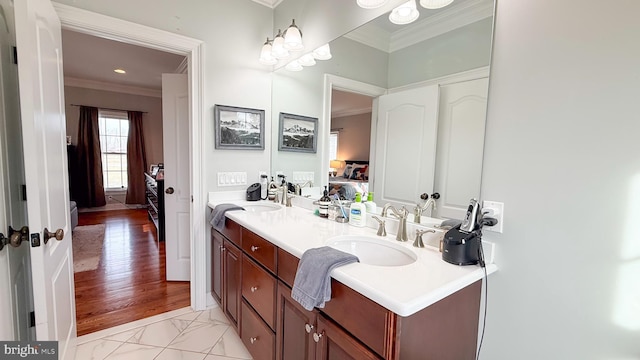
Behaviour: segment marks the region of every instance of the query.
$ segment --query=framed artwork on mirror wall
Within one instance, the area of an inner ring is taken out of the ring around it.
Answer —
[[[214,105],[215,134],[215,149],[243,149],[264,150],[265,146],[264,135],[265,137],[265,127],[264,122],[265,114],[264,110],[237,107],[221,105]]]
[[[286,151],[316,153],[317,149],[317,133],[318,119],[314,118],[286,113],[281,112],[279,118],[279,136],[278,151]]]

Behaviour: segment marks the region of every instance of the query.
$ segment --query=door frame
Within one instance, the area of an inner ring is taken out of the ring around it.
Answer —
[[[186,56],[188,64],[189,93],[190,141],[190,168],[192,201],[190,211],[191,219],[189,239],[191,250],[190,291],[191,307],[195,310],[204,310],[207,304],[206,283],[206,242],[194,239],[205,239],[206,229],[206,214],[207,200],[204,186],[202,170],[204,166],[203,160],[204,148],[204,80],[203,76],[204,54],[204,43],[200,40],[108,16],[62,4],[53,2],[54,7],[60,19],[62,28],[90,35],[162,51]]]

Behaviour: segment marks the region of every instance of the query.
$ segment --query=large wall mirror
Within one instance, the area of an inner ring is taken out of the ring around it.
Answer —
[[[272,174],[283,172],[289,181],[303,183],[313,173],[313,186],[322,187],[339,180],[330,176],[330,168],[334,169],[338,179],[345,175],[345,167],[350,164],[368,165],[364,172],[342,179],[346,182],[364,180],[368,191],[376,190],[375,199],[380,208],[386,202],[413,207],[420,203],[420,193],[443,192],[433,217],[460,218],[460,207],[465,208],[471,197],[479,197],[482,154],[494,9],[494,0],[455,0],[451,5],[435,11],[418,7],[420,15],[417,21],[406,25],[393,25],[385,14],[330,42],[333,58],[296,72],[280,68],[273,73],[272,122],[277,130],[280,112],[317,118],[317,151],[313,153],[280,151],[276,145],[272,147]],[[421,120],[404,121],[413,108],[421,117],[428,117],[410,101],[403,102],[413,96],[419,102],[435,93],[424,105],[433,112],[432,129],[427,129]],[[476,93],[459,95],[458,84],[476,80],[481,82],[470,86]],[[468,124],[465,114],[482,113],[483,125]],[[449,116],[449,124],[439,126],[438,117]],[[329,156],[329,150],[336,142],[337,136],[337,155]],[[272,144],[278,144],[280,133],[273,131]],[[442,184],[444,172],[448,180]]]

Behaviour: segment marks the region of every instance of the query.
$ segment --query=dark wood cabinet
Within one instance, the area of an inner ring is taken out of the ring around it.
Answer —
[[[363,345],[348,333],[338,326],[332,321],[320,314],[317,319],[317,329],[313,336],[316,343],[316,353],[315,360],[346,360],[350,359],[357,360],[376,360],[383,359]]]
[[[238,247],[226,239],[223,240],[223,279],[222,302],[223,310],[237,331],[240,327],[239,323],[241,308],[241,290],[242,252]]]
[[[212,231],[212,292],[254,359],[307,360],[385,359],[390,360],[422,360],[426,359],[451,360],[475,359],[481,288],[480,280],[407,317],[402,317],[378,304],[335,279],[331,280],[332,298],[323,308],[307,311],[290,296],[299,259],[227,218],[223,229]]]
[[[219,303],[221,303],[222,295],[222,284],[223,280],[222,276],[223,272],[223,246],[224,237],[219,233],[213,229],[211,229],[211,237],[212,241],[211,246],[211,266],[212,276],[211,280],[212,290],[212,294],[215,300]]]
[[[157,232],[158,241],[165,241],[165,210],[164,187],[164,180],[157,180],[152,176],[146,173],[145,174],[146,195],[147,203],[148,217],[155,225]]]

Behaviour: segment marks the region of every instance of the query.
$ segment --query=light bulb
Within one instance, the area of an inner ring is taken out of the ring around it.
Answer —
[[[284,47],[289,50],[296,51],[304,50],[304,46],[302,42],[302,35],[300,30],[295,24],[295,18],[289,27],[285,30],[284,37]]]
[[[389,20],[393,23],[402,25],[410,23],[414,21],[419,17],[419,13],[417,10],[415,0],[409,0],[409,1],[393,9],[389,16]]]
[[[284,46],[284,39],[282,35],[281,30],[278,30],[278,33],[273,41],[272,48],[272,52],[274,57],[278,59],[285,59],[289,57],[290,55],[288,51]]]
[[[452,0],[420,0],[420,5],[425,8],[430,9],[438,9],[446,6],[452,3],[454,1]]]
[[[262,48],[259,60],[260,63],[266,65],[274,65],[277,63],[277,59],[273,57],[272,50],[271,40],[267,39]]]

